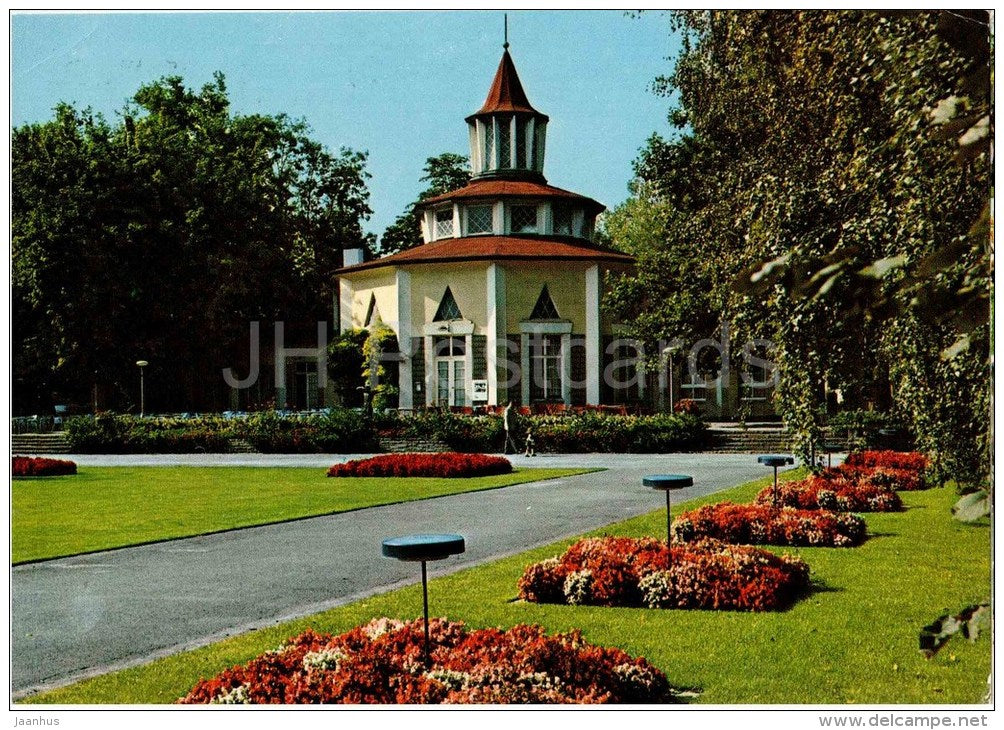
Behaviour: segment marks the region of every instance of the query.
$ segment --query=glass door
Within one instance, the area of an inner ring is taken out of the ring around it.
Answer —
[[[465,341],[463,337],[451,336],[435,337],[434,345],[436,357],[437,391],[437,404],[441,406],[467,406],[467,394],[465,356]]]
[[[437,404],[444,406],[461,406],[466,405],[466,392],[465,361],[461,358],[440,358],[437,362]]]

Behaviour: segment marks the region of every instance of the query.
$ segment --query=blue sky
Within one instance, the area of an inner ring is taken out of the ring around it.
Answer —
[[[309,122],[315,139],[334,149],[343,146],[368,151],[372,215],[365,228],[379,234],[420,191],[419,177],[426,158],[447,151],[468,154],[465,117],[481,106],[502,53],[502,11],[399,12],[395,11],[282,13],[14,14],[11,25],[11,123],[15,126],[49,119],[60,100],[91,107],[112,119],[140,85],[166,75],[179,74],[189,86],[201,87],[217,69],[225,73],[234,111],[244,113],[283,113]],[[545,173],[550,183],[594,197],[612,208],[626,198],[632,160],[651,132],[669,133],[666,115],[670,101],[649,91],[654,76],[667,73],[679,48],[664,14],[651,10],[634,19],[619,11],[522,11],[509,12],[510,49],[531,103],[550,117]]]

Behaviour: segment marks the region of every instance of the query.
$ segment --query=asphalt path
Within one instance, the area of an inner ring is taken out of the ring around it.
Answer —
[[[298,617],[418,581],[417,566],[381,557],[380,544],[383,538],[414,533],[455,532],[466,537],[466,553],[430,565],[430,575],[440,575],[539,546],[664,506],[663,494],[640,485],[645,474],[683,473],[694,477],[694,486],[672,494],[674,502],[718,491],[772,473],[748,454],[592,455],[512,456],[515,466],[601,466],[607,471],[374,508],[19,566],[12,568],[12,690],[17,697],[209,643],[223,637]],[[69,456],[80,465],[176,465],[327,466],[348,456],[215,455],[189,456],[80,456]]]

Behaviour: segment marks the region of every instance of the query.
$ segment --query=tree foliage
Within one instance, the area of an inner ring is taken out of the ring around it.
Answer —
[[[246,345],[249,320],[312,323],[330,318],[331,274],[340,264],[340,249],[367,245],[360,223],[370,215],[364,154],[344,148],[334,154],[309,137],[310,128],[283,115],[233,114],[222,74],[212,82],[195,91],[173,76],[142,86],[114,124],[88,110],[61,103],[51,121],[14,128],[12,135],[12,232],[15,410],[43,409],[54,400],[88,403],[95,383],[102,385],[104,406],[129,407],[138,357],[151,361],[148,375],[158,383],[150,393],[152,409],[220,408],[226,391],[220,373]]]
[[[443,153],[435,157],[428,158],[420,181],[428,184],[415,201],[409,204],[406,208],[384,232],[380,239],[379,250],[380,255],[388,255],[422,244],[422,237],[416,207],[424,200],[465,186],[471,178],[468,158],[454,153]]]
[[[976,478],[987,472],[989,403],[988,310],[991,282],[987,208],[990,188],[987,15],[978,13],[948,16],[943,12],[880,13],[857,11],[685,11],[673,15],[685,45],[671,75],[655,80],[656,91],[680,95],[670,117],[681,131],[675,141],[651,140],[637,167],[646,192],[671,209],[652,260],[679,250],[708,265],[640,267],[634,290],[704,291],[713,311],[732,322],[737,339],[768,338],[775,342],[780,375],[776,404],[806,454],[825,423],[824,386],[858,392],[872,402],[890,398],[923,447],[939,455],[938,466],[957,477]],[[678,305],[667,299],[667,322]]]

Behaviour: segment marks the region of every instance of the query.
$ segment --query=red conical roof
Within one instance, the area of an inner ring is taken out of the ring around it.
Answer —
[[[531,113],[547,119],[546,115],[541,114],[531,106],[520,81],[514,64],[509,52],[505,50],[485,102],[481,108],[468,118],[499,112],[518,112]]]

